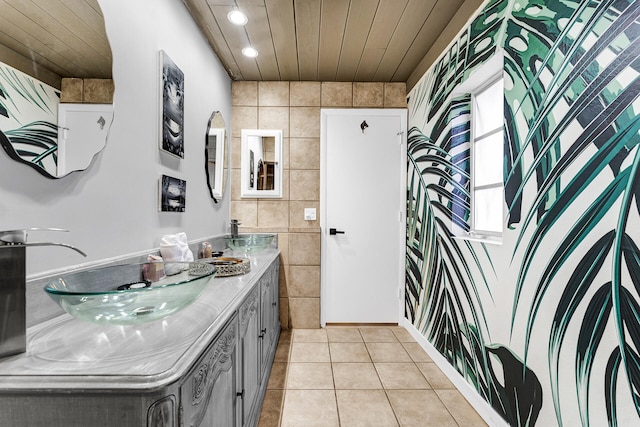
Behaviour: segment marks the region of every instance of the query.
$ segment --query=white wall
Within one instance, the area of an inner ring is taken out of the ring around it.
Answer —
[[[192,240],[225,233],[229,217],[229,184],[221,203],[213,204],[206,186],[204,167],[204,146],[206,125],[213,110],[220,110],[225,118],[228,135],[231,128],[231,81],[192,19],[181,0],[99,0],[105,17],[107,33],[113,53],[113,76],[115,84],[115,116],[106,147],[94,160],[88,169],[57,180],[46,179],[30,167],[11,160],[4,152],[0,152],[0,230],[33,227],[57,227],[69,229],[69,233],[31,233],[30,240],[52,240],[65,242],[81,248],[89,255],[85,258],[64,248],[34,247],[27,250],[27,274],[32,277],[51,270],[157,248],[162,235],[182,231]],[[185,157],[181,160],[160,152],[158,146],[159,52],[162,48],[182,70],[185,76]],[[187,180],[186,213],[158,213],[158,179],[163,174]]]

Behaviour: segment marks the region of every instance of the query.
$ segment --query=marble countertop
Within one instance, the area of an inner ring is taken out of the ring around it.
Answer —
[[[171,383],[183,376],[230,318],[261,275],[279,254],[278,249],[268,249],[262,252],[248,256],[251,261],[251,271],[245,275],[226,277],[213,277],[197,301],[181,311],[161,320],[133,326],[103,326],[79,320],[66,313],[55,318],[27,329],[27,352],[21,354],[0,359],[0,391],[48,389],[109,389],[148,390],[162,387]]]

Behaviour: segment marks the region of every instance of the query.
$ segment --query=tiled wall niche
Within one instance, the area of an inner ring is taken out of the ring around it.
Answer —
[[[281,254],[280,297],[280,319],[283,328],[320,328],[320,108],[406,108],[406,83],[300,82],[232,82],[231,218],[238,219],[244,232],[277,232]],[[279,199],[249,199],[240,197],[240,173],[241,129],[282,129],[284,138],[283,149],[283,197]],[[318,218],[314,221],[304,221],[304,208],[316,208]]]

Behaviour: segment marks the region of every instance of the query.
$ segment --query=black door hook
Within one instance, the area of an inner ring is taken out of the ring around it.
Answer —
[[[364,132],[364,130],[369,126],[366,121],[365,119],[360,125],[360,127],[362,131],[363,134]]]

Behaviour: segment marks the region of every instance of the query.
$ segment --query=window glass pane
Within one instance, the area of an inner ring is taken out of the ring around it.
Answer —
[[[474,145],[474,179],[473,184],[475,187],[489,184],[503,183],[503,154],[504,144],[502,131],[478,141]]]
[[[502,233],[503,227],[503,187],[498,188],[491,188],[474,191],[474,229],[477,231],[486,231]]]
[[[474,122],[474,136],[478,137],[498,128],[503,126],[503,105],[504,101],[503,94],[503,80],[499,79],[490,86],[475,95]]]

